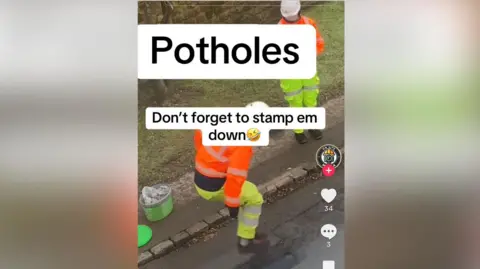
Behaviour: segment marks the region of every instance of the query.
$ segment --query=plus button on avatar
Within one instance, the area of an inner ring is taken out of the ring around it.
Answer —
[[[335,168],[334,166],[330,164],[325,164],[327,165],[323,166],[322,171],[323,175],[328,177],[333,176],[335,172]]]

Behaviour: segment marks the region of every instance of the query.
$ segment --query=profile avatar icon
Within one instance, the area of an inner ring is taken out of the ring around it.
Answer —
[[[322,160],[327,164],[332,164],[334,162],[335,158],[335,154],[333,150],[329,148],[327,150],[322,153]]]
[[[324,145],[317,150],[316,155],[316,160],[319,167],[323,168],[323,166],[328,165],[326,164],[331,165],[335,167],[336,169],[341,163],[342,159],[342,155],[340,149],[334,145],[329,144],[325,145]]]

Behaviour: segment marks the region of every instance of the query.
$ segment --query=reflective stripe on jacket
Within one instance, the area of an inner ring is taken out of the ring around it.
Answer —
[[[324,49],[324,40],[320,33],[316,24],[314,20],[309,18],[305,16],[301,16],[299,20],[296,22],[290,22],[286,21],[283,17],[279,22],[279,24],[309,24],[313,26],[315,28],[316,32],[316,43],[317,55],[323,53]]]
[[[196,171],[204,176],[213,180],[225,180],[224,188],[225,198],[225,204],[230,207],[236,207],[240,206],[240,196],[243,184],[246,180],[250,163],[253,155],[253,149],[249,146],[203,146],[202,141],[202,136],[201,131],[197,130],[194,137],[196,150],[195,165]]]

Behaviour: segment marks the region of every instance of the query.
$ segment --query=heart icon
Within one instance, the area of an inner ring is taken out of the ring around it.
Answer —
[[[334,189],[322,189],[321,194],[322,198],[328,203],[331,203],[335,198],[337,194],[336,190]]]

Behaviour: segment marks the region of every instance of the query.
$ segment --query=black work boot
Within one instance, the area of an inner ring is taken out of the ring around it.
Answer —
[[[260,254],[268,250],[270,243],[266,234],[261,233],[257,233],[254,239],[250,239],[250,240],[239,238],[239,240],[237,244],[239,254],[248,254],[253,253]],[[241,240],[247,240],[248,243],[244,244],[242,244]]]
[[[316,140],[318,140],[322,139],[323,135],[322,131],[320,130],[308,130],[310,135]]]
[[[308,142],[308,140],[305,134],[303,133],[295,133],[295,137],[296,141],[300,144],[304,144]]]

